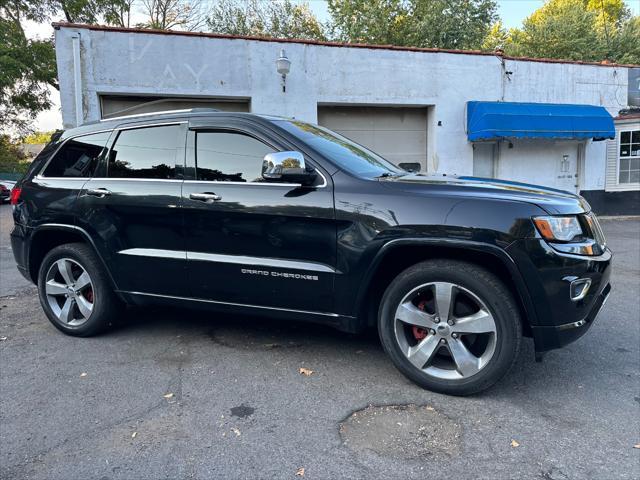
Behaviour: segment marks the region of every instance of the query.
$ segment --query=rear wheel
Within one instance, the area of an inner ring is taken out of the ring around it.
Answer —
[[[38,285],[40,301],[47,316],[54,326],[65,333],[76,336],[91,336],[104,330],[115,320],[121,310],[121,302],[114,294],[103,268],[93,250],[85,244],[75,243],[58,246],[51,250],[45,257],[39,270]]]
[[[418,264],[404,271],[389,286],[382,300],[379,316],[379,332],[384,347],[398,369],[415,383],[430,390],[457,395],[473,394],[491,386],[507,372],[517,357],[521,339],[521,326],[517,307],[509,291],[497,277],[483,268],[466,262],[436,260]]]

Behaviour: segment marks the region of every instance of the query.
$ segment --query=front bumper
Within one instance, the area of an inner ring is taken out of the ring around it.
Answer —
[[[557,326],[531,326],[536,351],[540,352],[559,348],[575,341],[584,335],[591,327],[595,322],[599,314],[609,297],[611,290],[611,286],[608,282],[607,284],[594,303],[590,312],[585,318],[577,321]]]
[[[555,250],[542,239],[525,239],[513,243],[507,250],[517,265],[532,301],[534,314],[528,316],[530,330],[535,342],[536,351],[545,351],[561,347],[576,340],[589,330],[611,290],[610,282],[612,253],[607,247],[600,256],[583,256],[564,254]],[[589,291],[583,299],[572,301],[570,295],[571,279],[590,279],[591,283]]]

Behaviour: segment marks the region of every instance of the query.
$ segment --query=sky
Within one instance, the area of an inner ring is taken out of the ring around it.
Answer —
[[[545,3],[543,0],[497,0],[498,6],[498,13],[502,20],[503,24],[506,28],[512,28],[519,27],[524,19]],[[61,127],[62,123],[60,111],[59,96],[58,92],[51,88],[51,97],[54,103],[53,108],[38,115],[35,124],[36,130],[43,131],[47,131],[54,130]],[[53,30],[49,23],[42,24],[29,23],[25,29],[29,36],[48,37],[52,35]],[[322,21],[327,21],[329,17],[326,0],[306,0],[317,17]],[[625,2],[631,10],[633,15],[640,15],[640,0],[625,0]]]

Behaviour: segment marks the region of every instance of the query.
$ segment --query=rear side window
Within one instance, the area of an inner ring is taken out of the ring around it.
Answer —
[[[119,134],[110,152],[107,172],[107,176],[114,178],[174,179],[176,172],[176,157],[179,141],[180,125],[175,125],[162,126],[123,130]]]
[[[223,132],[198,132],[196,136],[196,167],[197,179],[208,181],[262,182],[262,165],[265,154],[273,153],[275,149],[252,137],[241,133]]]
[[[109,137],[110,132],[104,132],[95,134],[82,136],[73,138],[65,142],[52,159],[43,172],[43,176],[48,177],[91,177],[96,169],[100,156]]]

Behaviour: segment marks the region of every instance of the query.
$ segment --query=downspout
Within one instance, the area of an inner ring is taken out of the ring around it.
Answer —
[[[80,35],[77,31],[71,38],[72,39],[73,61],[74,85],[74,94],[75,112],[76,126],[80,126],[84,121],[82,97],[81,70],[80,41]]]

